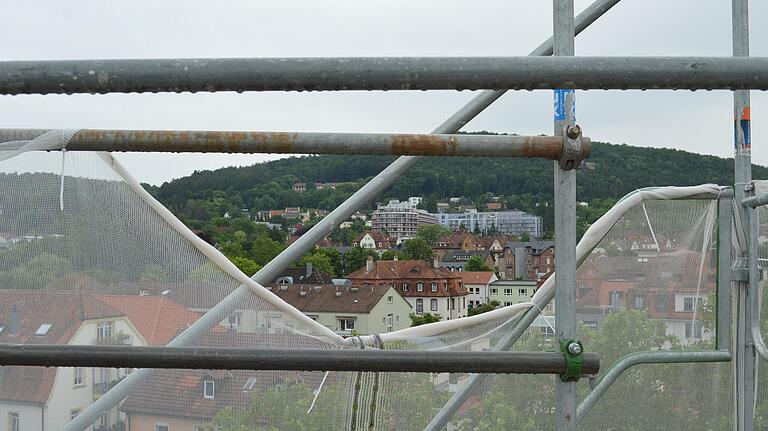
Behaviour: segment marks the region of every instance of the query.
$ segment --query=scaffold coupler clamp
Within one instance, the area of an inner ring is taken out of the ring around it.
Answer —
[[[583,138],[580,126],[576,125],[564,125],[562,136],[563,138],[563,147],[561,157],[559,163],[561,169],[568,170],[574,169],[580,167],[583,161],[591,153],[591,141],[587,138]]]
[[[583,358],[583,345],[580,341],[572,339],[566,339],[564,340],[560,340],[560,348],[565,357],[566,363],[566,369],[564,373],[559,376],[562,382],[577,382],[581,377]]]

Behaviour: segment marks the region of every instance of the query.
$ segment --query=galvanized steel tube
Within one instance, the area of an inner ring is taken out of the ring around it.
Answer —
[[[582,420],[589,411],[624,371],[636,365],[643,364],[691,363],[714,362],[727,362],[731,360],[732,356],[729,351],[651,351],[649,352],[639,352],[626,355],[614,363],[603,375],[595,387],[582,401],[579,405],[577,411],[577,422]]]
[[[717,89],[742,90],[749,89],[768,90],[768,58],[694,57],[358,57],[354,58],[270,58],[99,60],[15,61],[0,62],[0,95],[41,94],[174,92],[396,90],[452,90],[505,89],[526,90],[563,88],[582,89]]]
[[[556,374],[566,372],[566,359],[560,352],[446,352],[424,351],[370,350],[353,349],[341,350],[313,349],[257,349],[206,347],[97,346],[55,345],[1,345],[0,350],[0,366],[41,366],[175,369],[272,370],[327,371],[409,372],[444,373]],[[590,373],[597,373],[599,369],[599,359],[596,353],[585,355],[583,368]]]

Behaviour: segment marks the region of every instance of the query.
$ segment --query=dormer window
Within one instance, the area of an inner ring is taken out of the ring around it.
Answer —
[[[203,393],[203,398],[206,399],[214,399],[215,393],[215,382],[211,380],[205,380],[204,382]]]
[[[423,282],[419,281],[417,284],[417,291],[421,292],[422,291],[424,290],[424,286]]]

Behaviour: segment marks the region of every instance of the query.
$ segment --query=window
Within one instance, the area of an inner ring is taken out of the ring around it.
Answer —
[[[613,311],[617,311],[620,309],[622,292],[610,292],[609,295],[610,306]]]
[[[80,414],[81,410],[80,408],[70,409],[70,421],[73,420]]]
[[[524,296],[528,294],[527,289],[523,288],[519,288],[521,289],[518,289],[518,295],[522,295]]]
[[[430,300],[430,310],[433,311],[437,311],[438,309],[438,300],[433,298],[433,299]]]
[[[701,304],[702,298],[685,297],[683,303],[683,309],[682,311],[688,312],[692,312],[699,308],[700,304]]]
[[[448,282],[446,281],[443,282],[444,291],[447,292],[448,290]]]
[[[391,303],[389,304],[393,303],[393,296],[388,296],[387,299],[387,303]]]
[[[18,431],[20,430],[20,426],[19,413],[15,412],[10,412],[9,415],[9,431]]]
[[[72,370],[74,371],[73,385],[76,386],[82,385],[84,384],[83,375],[83,368],[81,367],[76,367]]]
[[[498,294],[498,289],[496,288],[491,288],[490,290],[490,294],[494,295]]]
[[[433,292],[437,292],[438,288],[438,284],[436,282],[432,282],[431,285],[431,291]]]
[[[455,298],[451,298],[451,308],[453,311],[456,307],[455,306]]]
[[[240,321],[241,313],[232,313],[228,318],[228,323],[231,329],[232,328],[236,328],[240,325]]]
[[[340,330],[343,331],[351,331],[355,329],[355,319],[353,318],[339,318],[339,322]]]
[[[505,288],[504,291],[504,295],[512,295],[513,293],[513,289],[509,288]]]
[[[43,324],[36,330],[35,335],[42,336],[46,335],[51,328],[53,324]]]
[[[254,387],[256,383],[256,377],[249,377],[243,387],[243,391],[245,392],[253,390]]]
[[[418,282],[417,285],[417,291],[421,292],[421,290],[422,292],[424,287],[423,282]]]
[[[402,291],[404,292],[408,292],[409,290],[409,283],[405,282],[403,283],[402,284]]]
[[[663,312],[667,311],[667,306],[669,297],[668,296],[668,295],[657,294],[655,298],[655,310],[658,312]]]
[[[97,339],[100,340],[112,337],[112,322],[99,322],[97,325]]]
[[[698,322],[686,322],[685,325],[685,338],[702,339],[702,325]]]
[[[634,308],[636,309],[640,309],[644,308],[644,297],[642,296],[635,296],[634,301]]]
[[[420,299],[416,299],[416,313],[419,314],[423,314],[423,299],[419,298]]]
[[[169,431],[169,425],[164,423],[159,423],[155,425],[155,431]]]
[[[205,380],[204,383],[203,398],[206,399],[214,399],[215,393],[215,382],[211,380]]]

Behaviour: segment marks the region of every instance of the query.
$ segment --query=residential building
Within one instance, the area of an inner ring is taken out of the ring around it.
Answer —
[[[505,279],[537,279],[555,270],[554,242],[550,241],[532,241],[528,242],[506,242],[503,252],[498,259],[498,265],[500,272],[503,272]]]
[[[488,303],[489,285],[498,279],[494,272],[490,271],[464,271],[460,273],[464,285],[467,290],[467,305],[468,309],[474,308],[484,304]]]
[[[438,238],[433,248],[438,259],[442,260],[442,259],[447,250],[482,250],[483,246],[482,241],[475,235],[469,232],[462,230],[460,230],[448,235]]]
[[[635,254],[615,255],[601,254],[587,260],[580,268],[577,283],[577,313],[586,326],[597,329],[601,328],[607,315],[625,309],[645,310],[647,317],[664,323],[667,335],[674,335],[683,345],[711,339],[715,334],[703,328],[697,314],[709,295],[716,290],[716,269],[714,264],[715,254],[713,250],[708,250],[702,263],[700,252],[671,247],[669,251],[652,255],[640,249]]]
[[[372,230],[377,231],[385,232],[390,236],[403,240],[415,237],[419,227],[428,224],[436,224],[437,220],[434,216],[423,210],[417,208],[422,198],[412,197],[406,202],[401,202],[398,200],[390,200],[388,204],[378,206],[377,210],[373,211],[372,216]]]
[[[379,231],[372,231],[370,232],[366,232],[354,240],[352,244],[353,247],[359,247],[374,250],[381,252],[396,247],[397,243],[397,237],[390,237]]]
[[[410,327],[409,315],[413,310],[408,302],[391,286],[370,286],[366,287],[331,285],[267,285],[276,295],[314,320],[341,335],[348,336],[353,333],[366,334],[390,332]]]
[[[490,268],[495,267],[495,262],[493,256],[489,250],[475,250],[471,251],[459,250],[447,250],[439,263],[439,267],[447,269],[451,271],[463,271],[468,260],[473,257],[477,257],[481,259],[482,262]]]
[[[354,286],[362,288],[373,286],[387,286],[397,289],[411,306],[417,315],[428,313],[440,315],[441,320],[448,320],[467,316],[467,291],[460,276],[448,270],[439,268],[436,259],[431,266],[428,262],[412,260],[374,261],[369,257],[365,267],[346,276]]]
[[[281,385],[302,382],[314,390],[319,388],[325,373],[321,372],[228,370],[195,370],[163,369],[154,371],[153,378],[144,380],[136,389],[132,391],[119,408],[126,415],[125,431],[201,431],[215,418],[218,413],[228,408],[239,410],[250,406],[255,395]],[[209,333],[207,337],[200,340],[200,345],[208,347],[261,346],[267,345],[267,338],[273,340],[273,344],[286,341],[275,336],[260,337],[228,331],[223,333]],[[331,372],[325,384],[333,382],[336,378]],[[251,424],[260,430],[260,424]]]
[[[543,233],[543,221],[542,217],[529,214],[519,210],[512,210],[485,212],[479,212],[474,209],[466,209],[466,211],[457,213],[448,213],[442,212],[433,215],[441,225],[453,230],[467,230],[475,232],[488,233],[496,232],[500,234],[521,236],[525,234],[538,239]]]
[[[165,297],[111,296],[69,291],[30,291],[0,290],[0,343],[6,344],[135,345],[164,345],[180,331],[199,318],[199,314],[187,310]],[[20,431],[51,429],[58,429],[87,407],[129,373],[127,369],[69,367],[51,368],[8,366],[0,374],[0,420]],[[105,412],[95,425],[94,430],[117,430],[125,420],[116,407]]]
[[[501,306],[507,306],[530,301],[537,288],[537,282],[534,280],[498,280],[491,282],[488,286],[488,302],[494,301],[498,301]]]
[[[293,184],[292,189],[293,191],[298,193],[302,193],[306,191],[306,183],[300,182],[299,183],[295,183]]]

